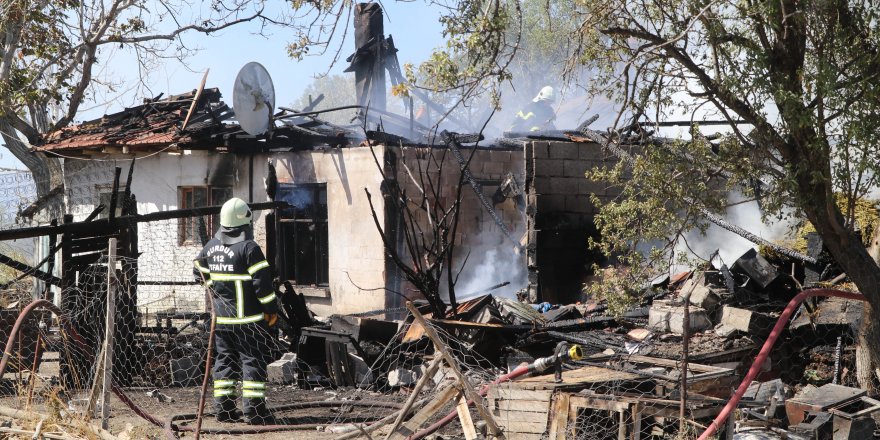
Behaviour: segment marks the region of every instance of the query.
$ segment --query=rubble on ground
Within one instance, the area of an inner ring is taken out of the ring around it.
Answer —
[[[786,305],[807,282],[822,283],[817,273],[830,277],[835,271],[804,267],[799,261],[770,261],[752,249],[730,266],[701,268],[671,277],[645,291],[641,303],[621,316],[610,316],[602,303],[553,305],[529,304],[489,294],[462,301],[444,316],[432,316],[426,306],[418,307],[430,323],[453,337],[447,339],[451,351],[477,354],[485,369],[501,375],[550,355],[560,342],[579,345],[586,358],[567,364],[561,376],[550,372],[488,388],[487,407],[507,433],[516,433],[517,438],[542,438],[602,425],[616,434],[628,433],[637,439],[676,431],[680,397],[683,335],[688,336],[688,411],[696,423],[708,423],[719,411],[748,369]],[[824,431],[841,433],[839,438],[857,438],[875,428],[871,417],[880,405],[860,391],[855,377],[855,338],[863,306],[860,302],[834,298],[813,300],[802,305],[783,332],[783,340],[760,367],[757,379],[748,389],[733,438],[823,438]],[[340,387],[409,391],[420,382],[434,356],[428,333],[406,312],[391,309],[351,316],[334,316],[322,324],[303,328],[299,347],[324,346],[325,358],[308,360],[311,367],[324,366],[322,380]],[[420,358],[380,350],[390,344],[422,348]],[[443,367],[424,380],[440,385],[452,376]],[[371,374],[357,373],[367,364]],[[589,415],[585,420],[564,419]],[[310,386],[305,376],[299,383]]]

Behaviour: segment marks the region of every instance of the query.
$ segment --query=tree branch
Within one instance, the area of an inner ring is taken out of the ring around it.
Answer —
[[[183,33],[190,31],[195,31],[206,34],[210,34],[235,25],[252,21],[258,18],[268,19],[262,15],[262,7],[260,11],[248,17],[239,19],[229,22],[224,23],[218,26],[208,26],[190,25],[182,27],[170,33],[165,34],[147,35],[135,37],[129,37],[113,36],[109,37],[104,40],[97,42],[97,44],[120,43],[126,44],[160,40],[173,40]]]

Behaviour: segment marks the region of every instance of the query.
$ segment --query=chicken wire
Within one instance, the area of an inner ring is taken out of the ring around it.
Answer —
[[[423,387],[415,397],[411,412],[416,413],[431,402],[446,387],[452,386],[458,389],[457,397],[445,403],[409,432],[415,432],[439,421],[450,414],[454,414],[459,400],[463,394],[460,383],[448,363],[442,361],[433,373],[425,377],[430,371],[429,365],[442,357],[428,337],[412,339],[406,338],[411,326],[405,325],[395,335],[369,367],[369,375],[360,379],[356,389],[346,397],[356,402],[371,399],[381,401],[390,397],[409,397],[418,380],[424,382]],[[477,393],[503,372],[499,369],[491,367],[491,363],[460,339],[444,329],[429,322],[428,324],[437,334],[444,347],[444,351],[449,354],[467,382],[467,387]],[[353,432],[352,422],[344,417],[338,417],[330,431],[336,433]],[[460,421],[457,417],[444,428],[446,432],[461,432]],[[392,383],[390,375],[398,375],[398,379]],[[479,420],[477,413],[472,409],[474,420]],[[400,382],[399,375],[407,375],[406,379]],[[381,407],[376,407],[374,413],[381,411]],[[369,428],[370,424],[361,424],[365,428]]]
[[[138,224],[138,260],[117,259],[117,292],[137,291],[136,296],[118,304],[116,321],[118,331],[114,380],[136,405],[169,418],[178,407],[191,411],[197,407],[207,350],[206,290],[192,279],[192,259],[202,247],[200,242],[181,241],[182,222],[190,221],[205,231],[206,218],[172,219]],[[70,322],[86,345],[76,341],[49,312],[39,312],[26,321],[26,332],[16,340],[7,371],[7,390],[21,407],[45,407],[78,415],[93,386],[103,335],[103,315],[106,305],[106,261],[94,264],[78,275],[85,288],[56,291],[57,304],[64,307],[63,319]],[[566,421],[565,438],[601,439],[618,437],[623,431],[629,437],[637,429],[644,435],[689,438],[702,430],[690,421],[685,433],[678,433],[679,421],[674,403],[679,384],[645,377],[640,380],[605,381],[603,388],[590,390],[593,406],[574,408]],[[372,377],[361,377],[355,390],[327,390],[325,395],[305,395],[294,386],[270,386],[266,393],[270,406],[298,401],[335,400],[341,403],[332,410],[301,417],[306,411],[302,407],[278,412],[283,421],[329,425],[366,424],[404,402],[407,388],[388,386],[386,374],[397,369],[419,372],[434,353],[428,343],[404,343],[401,332],[384,348],[376,361],[367,366]],[[857,321],[849,320],[833,327],[850,327],[850,331],[829,330],[829,324],[815,323],[787,329],[771,352],[758,380],[764,383],[779,377],[784,382],[778,397],[789,397],[808,386],[818,386],[833,382],[858,388],[855,360]],[[76,221],[86,218],[112,189],[114,162],[86,162],[65,168],[65,206]],[[694,334],[691,341],[692,362],[724,363],[736,370],[736,377],[741,377],[764,339],[762,331],[722,338],[711,329]],[[0,228],[12,229],[31,225],[18,213],[36,200],[35,183],[29,173],[0,173]],[[501,373],[460,339],[437,328],[476,390]],[[3,292],[2,303],[5,323],[13,322],[19,309],[33,297],[44,295],[31,278],[12,270],[0,277],[13,282]],[[624,359],[627,352],[678,361],[682,350],[681,338],[661,339],[657,336],[641,343],[603,343]],[[45,256],[48,244],[44,238],[0,242],[0,252],[30,264]],[[327,387],[319,369],[299,362],[304,387]],[[739,405],[738,418],[749,418],[748,411],[765,412],[766,400],[757,405],[748,401]],[[508,424],[542,418],[534,415],[516,419],[516,413],[496,411],[500,423]],[[743,350],[736,359],[702,360],[713,352]],[[714,391],[714,397],[725,399],[739,383],[733,379]],[[708,420],[701,408],[687,410],[686,418],[704,425]],[[538,437],[547,434],[556,410],[549,406],[543,410],[545,427]],[[290,341],[266,343],[266,350],[279,355]],[[422,401],[438,391],[438,384],[432,379],[422,392]],[[815,305],[801,310],[794,318],[810,321]],[[449,403],[425,424],[437,421],[453,409]],[[783,305],[766,303],[761,306],[771,316]],[[461,429],[457,417],[448,429]],[[279,341],[274,335],[260,335],[266,340]],[[704,397],[688,395],[692,404]],[[656,397],[666,402],[643,403]],[[634,412],[642,413],[637,427]],[[63,298],[76,298],[66,305]],[[61,275],[57,265],[53,274]],[[32,374],[35,365],[39,374]]]
[[[179,425],[191,427],[199,403],[209,348],[210,320],[205,313],[179,312],[183,297],[206,294],[200,286],[173,286],[164,291],[132,288],[134,280],[149,279],[152,273],[130,258],[116,257],[110,286],[116,299],[112,371],[113,384],[120,389],[130,406],[162,420],[177,416]],[[62,314],[58,317],[42,308],[29,315],[13,346],[6,373],[13,376],[11,389],[7,391],[16,402],[13,406],[44,411],[59,411],[62,417],[85,419],[90,406],[95,410],[99,388],[95,385],[100,376],[105,335],[108,286],[107,256],[78,273],[78,287],[61,291]],[[384,347],[354,389],[325,389],[319,393],[307,394],[298,386],[270,384],[264,394],[278,425],[332,426],[336,425],[369,424],[398,409],[406,398],[405,387],[389,385],[388,374],[396,370],[423,371],[425,363],[435,355],[433,347],[424,340],[404,342],[405,328]],[[438,331],[475,391],[498,373],[486,368],[489,363],[439,327]],[[255,334],[248,339],[256,342],[268,361],[278,359],[290,343],[275,330],[262,326],[248,326]],[[236,427],[213,422],[211,374],[208,379],[205,427],[217,433],[236,433]],[[298,367],[304,388],[327,387],[320,369],[300,363]],[[423,391],[427,397],[452,376],[445,366]],[[164,280],[183,278],[182,274],[151,272]],[[438,419],[454,406],[447,405],[429,423]],[[117,410],[125,404],[114,398],[111,403]],[[319,377],[312,383],[307,382],[309,377]]]
[[[113,384],[120,389],[131,406],[164,420],[177,415],[183,424],[192,419],[198,407],[208,354],[211,321],[205,314],[176,312],[171,295],[149,296],[136,307],[131,307],[133,290],[124,281],[133,279],[135,265],[131,259],[117,258],[112,286],[116,300],[112,371]],[[79,287],[62,291],[62,315],[56,316],[43,310],[28,315],[22,330],[14,341],[6,373],[13,376],[11,394],[16,407],[38,409],[42,412],[56,408],[69,416],[84,415],[90,403],[93,408],[97,399],[95,384],[100,372],[104,344],[107,289],[107,258],[79,273]],[[275,360],[284,348],[276,332],[264,326],[247,326],[255,333],[249,340],[259,342],[257,350],[265,353],[267,361]],[[270,386],[265,394],[271,405],[303,401],[296,387]],[[334,414],[310,417],[315,421],[330,422],[338,417]],[[212,389],[208,386],[206,414],[212,414]],[[351,413],[352,422],[371,419]],[[111,402],[118,410],[124,406],[114,398]],[[279,411],[280,424],[286,423],[284,411]]]

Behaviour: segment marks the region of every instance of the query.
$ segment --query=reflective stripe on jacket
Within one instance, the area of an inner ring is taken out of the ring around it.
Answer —
[[[199,254],[194,264],[194,274],[200,282],[203,276],[205,281],[212,289],[212,298],[218,324],[246,324],[262,321],[264,313],[277,313],[276,297],[272,287],[272,275],[269,266],[259,246],[252,240],[246,240],[225,246],[216,238],[212,238]]]

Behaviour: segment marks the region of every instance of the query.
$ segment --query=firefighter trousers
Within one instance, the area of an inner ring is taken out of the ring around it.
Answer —
[[[240,382],[244,417],[249,422],[261,422],[269,417],[265,399],[267,371],[267,362],[271,355],[268,326],[261,321],[256,323],[225,325],[218,325],[215,334],[216,359],[213,365],[213,384],[216,412],[219,419],[233,419],[236,409],[237,386]]]

